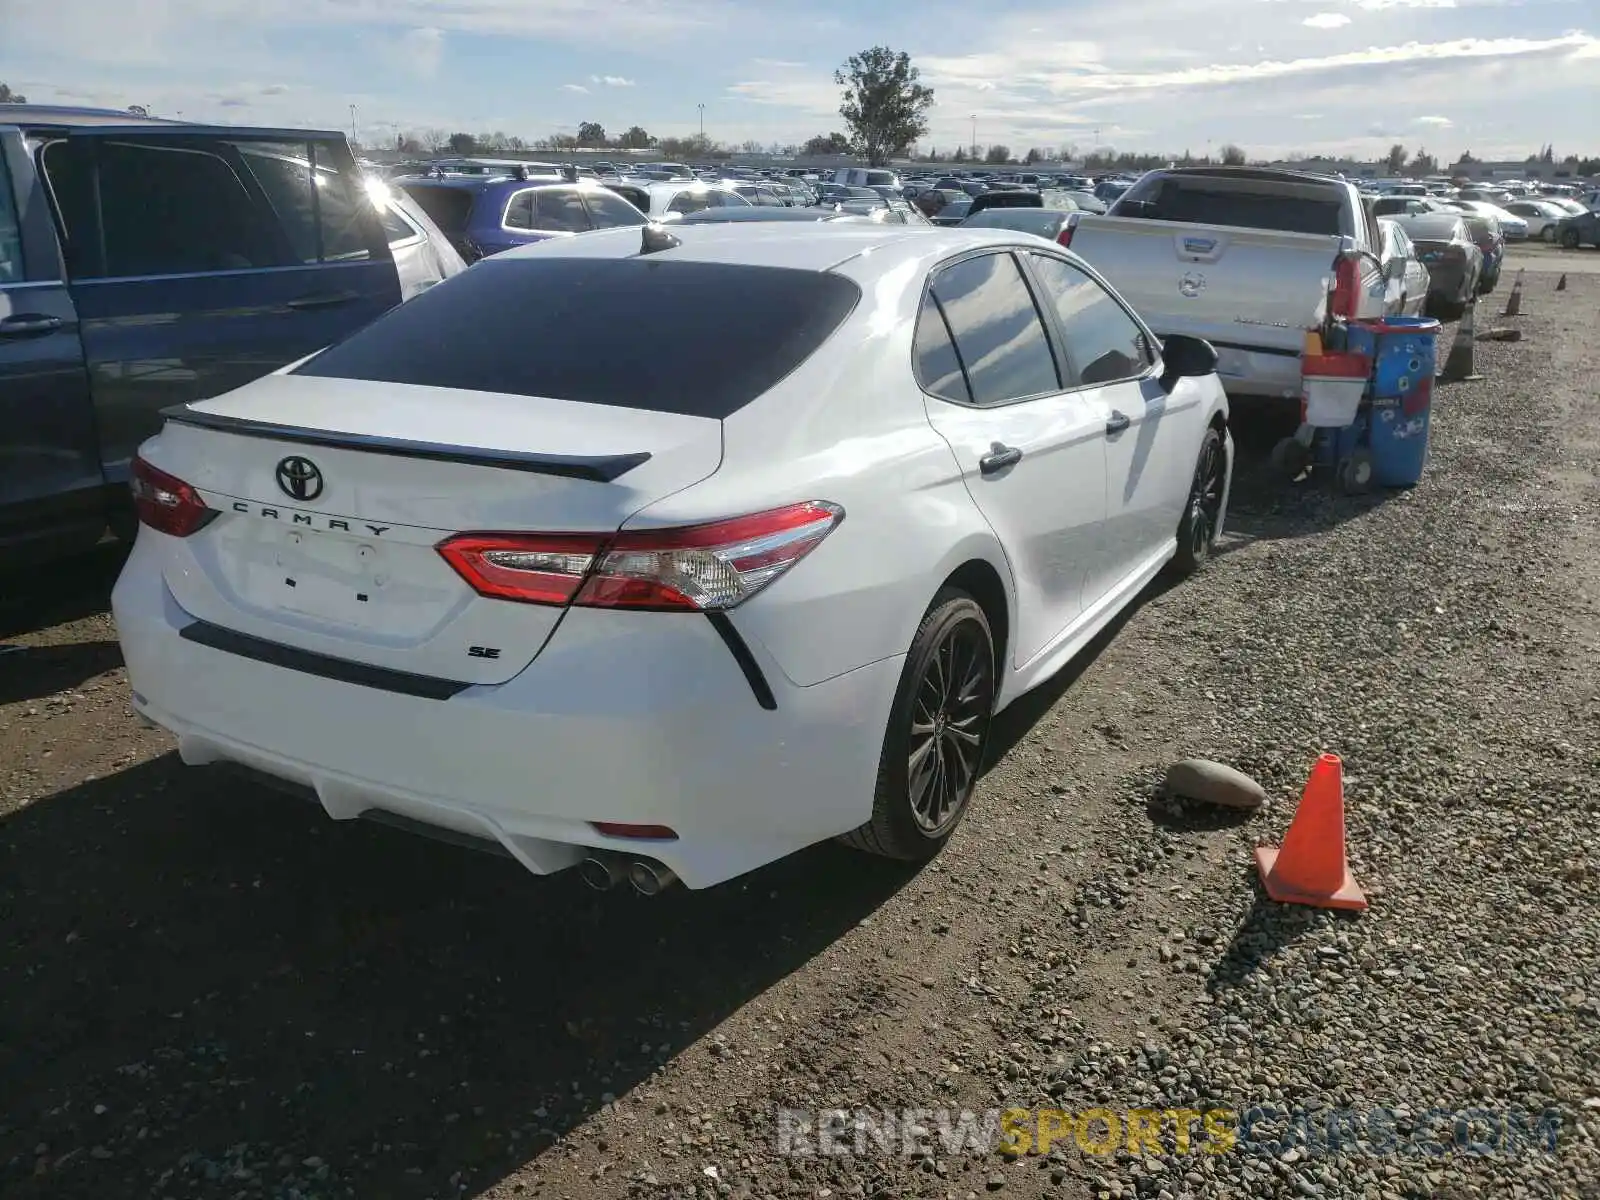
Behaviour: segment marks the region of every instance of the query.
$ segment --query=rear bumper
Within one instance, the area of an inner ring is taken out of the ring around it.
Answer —
[[[691,888],[711,886],[867,821],[884,729],[903,658],[883,660],[810,687],[795,687],[775,666],[760,660],[777,707],[761,708],[742,669],[711,623],[701,615],[572,611],[536,663],[503,685],[469,687],[443,700],[409,695],[263,662],[181,636],[194,619],[177,605],[161,576],[157,552],[141,539],[114,590],[113,607],[137,711],[174,734],[187,764],[231,762],[310,789],[335,820],[377,811],[499,844],[529,870],[543,875],[578,863],[591,847],[647,856],[667,864]],[[597,833],[593,821],[664,825],[679,833],[676,841],[615,838]]]
[[[1281,399],[1297,404],[1303,395],[1300,351],[1284,352],[1213,340],[1219,358],[1217,375],[1228,395]]]

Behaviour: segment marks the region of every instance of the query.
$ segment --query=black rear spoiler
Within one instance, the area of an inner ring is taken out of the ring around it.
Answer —
[[[609,483],[651,459],[649,451],[595,456],[556,455],[424,442],[344,432],[304,428],[198,411],[183,403],[160,410],[167,422],[242,436],[392,456],[446,462]]]

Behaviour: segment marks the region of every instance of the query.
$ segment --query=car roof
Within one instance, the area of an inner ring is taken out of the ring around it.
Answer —
[[[1406,221],[1405,226],[1413,238],[1420,236],[1446,234],[1452,232],[1455,226],[1467,223],[1467,214],[1452,212],[1444,213],[1425,213],[1413,215]]]
[[[166,126],[179,123],[160,118],[136,115],[125,110],[103,109],[86,107],[21,104],[5,106],[0,112],[0,123],[21,126],[89,127],[96,126]]]
[[[821,271],[833,270],[848,261],[870,257],[872,275],[881,276],[910,262],[929,265],[963,249],[1008,246],[1038,246],[1036,237],[1016,231],[868,223],[778,221],[687,223],[679,221],[663,226],[680,244],[651,255],[663,261],[691,261]],[[621,258],[640,253],[641,226],[591,232],[580,237],[553,239],[495,254],[496,263],[553,254],[571,257]]]

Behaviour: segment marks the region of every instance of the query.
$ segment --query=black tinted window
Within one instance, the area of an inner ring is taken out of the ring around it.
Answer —
[[[1035,254],[1031,258],[1046,299],[1054,308],[1062,331],[1066,351],[1078,383],[1089,385],[1108,383],[1141,375],[1149,364],[1142,332],[1121,306],[1100,284],[1063,260]]]
[[[373,250],[369,237],[373,209],[371,201],[359,180],[338,170],[331,145],[313,141],[311,148],[315,169],[321,257],[322,261],[350,262],[370,258]]]
[[[21,230],[9,172],[4,157],[0,155],[0,284],[22,281],[24,274],[24,265],[22,259]]]
[[[445,234],[459,234],[465,231],[473,205],[474,192],[465,188],[424,184],[408,184],[400,185],[424,211],[433,223]]]
[[[944,318],[931,292],[925,297],[915,332],[913,355],[917,380],[925,390],[944,399],[965,403],[971,403],[971,395]]]
[[[1166,176],[1149,179],[1128,191],[1117,203],[1115,215],[1188,223],[1204,223],[1282,231],[1334,235],[1341,235],[1342,196],[1332,191],[1325,197],[1298,195],[1264,185],[1253,191],[1221,181]]]
[[[421,294],[300,367],[296,374],[538,396],[723,419],[772,387],[808,358],[844,321],[860,297],[857,287],[841,276],[811,271],[639,258],[614,259],[555,257],[506,261],[489,259]]]
[[[1010,254],[989,254],[959,262],[943,270],[934,278],[933,289],[944,312],[967,375],[973,401],[982,405],[1058,391],[1060,383],[1043,324],[1019,269]]]

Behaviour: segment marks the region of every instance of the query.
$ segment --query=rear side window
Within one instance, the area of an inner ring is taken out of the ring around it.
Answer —
[[[531,190],[515,194],[508,203],[503,222],[504,226],[511,229],[528,230],[533,229],[534,213],[534,198]]]
[[[545,188],[534,192],[534,229],[547,232],[574,233],[586,232],[591,228],[588,213],[576,189],[554,188]]]
[[[1045,300],[1054,307],[1077,384],[1100,385],[1137,377],[1150,365],[1144,333],[1112,295],[1096,281],[1063,260],[1044,255],[1030,255],[1032,264],[1041,284]]]
[[[1000,253],[969,258],[941,270],[933,279],[932,290],[943,311],[962,364],[973,403],[982,405],[1007,402],[1059,391],[1061,384],[1042,320],[1018,266],[1010,254]]]
[[[461,234],[466,230],[473,204],[474,191],[464,188],[418,184],[401,185],[407,193],[424,211],[433,223],[445,234]]]
[[[554,257],[516,260],[488,259],[412,299],[299,367],[298,375],[495,392],[724,419],[775,385],[812,355],[846,320],[861,296],[854,282],[830,273],[728,264],[627,258]]]
[[[644,224],[643,214],[633,205],[619,195],[603,189],[586,189],[581,194],[594,225],[597,229]]]
[[[710,206],[710,192],[683,191],[676,194],[669,204],[666,211],[672,213],[685,214],[701,211]]]
[[[168,275],[285,266],[314,259],[314,227],[291,233],[292,214],[276,219],[263,194],[246,183],[249,172],[239,156],[222,143],[105,141],[57,142],[47,147],[41,160],[66,226],[73,275],[78,279]],[[98,153],[98,213],[103,233],[100,247],[93,244],[97,213],[93,156]]]

